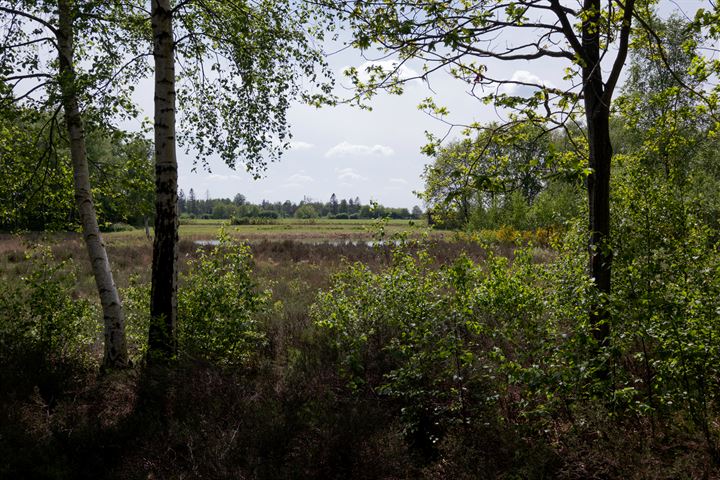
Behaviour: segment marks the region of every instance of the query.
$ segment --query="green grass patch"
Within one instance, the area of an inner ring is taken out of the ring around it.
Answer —
[[[352,220],[322,219],[305,220],[297,219],[276,219],[271,224],[259,225],[232,225],[226,220],[193,219],[183,221],[180,226],[179,234],[181,239],[196,240],[215,238],[220,228],[224,227],[228,234],[236,238],[253,242],[266,240],[273,241],[291,240],[315,242],[371,239],[378,230],[379,221],[374,219]],[[404,232],[411,234],[420,234],[428,227],[425,220],[388,220],[383,227],[386,236]],[[105,233],[105,239],[111,244],[131,242],[146,237],[143,229],[133,231]],[[433,232],[434,235],[442,235],[442,232]]]

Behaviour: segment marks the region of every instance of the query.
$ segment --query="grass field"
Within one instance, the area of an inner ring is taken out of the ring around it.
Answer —
[[[343,258],[353,261],[360,260],[370,263],[383,262],[386,253],[368,247],[366,242],[404,232],[410,237],[428,237],[437,240],[450,237],[450,232],[429,230],[424,221],[393,220],[343,220],[321,219],[313,220],[281,219],[266,225],[245,225],[235,226],[221,220],[197,220],[183,221],[180,226],[179,263],[181,271],[185,269],[188,259],[194,257],[201,241],[214,239],[222,228],[235,239],[252,244],[259,280],[263,283],[282,287],[286,281],[303,282],[298,279],[304,276],[317,277],[313,283],[312,294],[339,266]],[[80,233],[59,232],[51,233],[0,234],[0,281],[15,281],[31,267],[25,259],[26,251],[35,244],[50,245],[56,260],[71,260],[79,271],[77,289],[81,295],[92,298],[96,296],[94,282],[84,245]],[[144,230],[140,228],[130,231],[103,233],[117,286],[121,288],[128,286],[132,277],[142,283],[149,283],[152,252],[152,241],[146,237]]]
[[[310,220],[280,219],[264,225],[230,225],[228,221],[218,220],[193,220],[181,222],[179,233],[181,240],[205,240],[215,238],[221,226],[228,233],[239,240],[244,240],[252,243],[265,240],[274,241],[291,240],[312,243],[372,240],[383,230],[385,237],[404,232],[410,235],[422,235],[428,230],[425,220],[344,220],[322,219]],[[137,229],[133,231],[106,233],[105,238],[108,244],[146,237],[143,229]],[[442,236],[444,232],[432,231],[434,237]]]

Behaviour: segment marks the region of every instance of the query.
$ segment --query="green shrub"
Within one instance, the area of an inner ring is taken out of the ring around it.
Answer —
[[[150,321],[149,309],[150,301],[150,290],[149,285],[140,283],[137,276],[130,277],[130,285],[121,291],[126,320],[126,336],[129,355],[134,362],[141,361],[147,351],[148,332]]]
[[[230,224],[233,225],[249,225],[250,223],[250,218],[248,217],[240,217],[232,216],[230,220]]]
[[[185,353],[224,363],[242,363],[252,356],[265,339],[256,320],[257,315],[267,304],[270,292],[259,292],[252,276],[252,257],[249,246],[235,242],[222,230],[218,236],[219,244],[208,251],[201,249],[198,258],[190,261],[188,273],[183,276],[178,296],[178,338],[180,347]]]
[[[530,251],[518,250],[512,263],[506,258],[490,254],[485,264],[478,266],[463,255],[450,265],[433,269],[428,254],[423,251],[413,254],[403,245],[395,249],[393,265],[377,274],[361,264],[350,265],[333,279],[332,288],[321,293],[311,310],[313,320],[336,351],[340,371],[350,389],[358,394],[374,392],[398,403],[400,416],[408,435],[421,444],[433,444],[453,425],[483,425],[495,422],[497,415],[491,412],[507,402],[506,396],[512,388],[521,414],[527,415],[544,410],[555,394],[565,394],[556,381],[571,376],[557,356],[575,354],[557,348],[557,341],[565,334],[559,320],[575,319],[576,311],[562,311],[563,301],[550,298],[543,284],[554,271],[533,262]],[[502,412],[510,420],[519,413]]]
[[[625,365],[616,376],[618,399],[625,407],[656,416],[682,418],[694,424],[704,435],[709,447],[717,456],[718,432],[712,425],[719,412],[720,390],[720,256],[720,245],[715,243],[717,233],[697,205],[702,201],[686,190],[689,186],[658,176],[658,172],[635,156],[620,156],[619,161],[622,168],[618,177],[612,204],[616,212],[613,279],[614,289],[610,301],[616,319],[614,340],[617,362]]]
[[[76,284],[75,267],[70,260],[59,262],[55,260],[49,247],[35,247],[28,252],[25,259],[31,263],[28,273],[16,282],[0,283],[0,362],[3,366],[0,376],[0,385],[5,378],[9,384],[0,389],[16,388],[28,382],[39,386],[42,394],[53,395],[58,391],[58,383],[70,380],[69,371],[76,368],[86,368],[97,357],[93,354],[100,349],[99,341],[101,332],[100,315],[98,309],[86,299],[78,298],[74,291]]]
[[[304,204],[299,206],[299,208],[294,212],[294,217],[300,219],[315,219],[319,216],[317,212],[313,206],[308,204]]]
[[[277,219],[280,217],[279,216],[278,212],[270,210],[259,211],[258,216],[260,218],[273,219]]]
[[[118,222],[114,223],[111,223],[102,230],[109,232],[121,232],[132,231],[136,228],[126,223]]]
[[[189,261],[188,271],[181,276],[178,294],[178,341],[180,353],[226,365],[246,364],[266,339],[257,321],[258,314],[268,305],[269,292],[259,292],[252,276],[252,255],[248,246],[235,242],[222,229],[218,237],[219,243],[211,249],[199,249],[197,258]],[[145,355],[149,318],[149,286],[133,283],[123,293],[126,311],[128,340],[134,356]]]

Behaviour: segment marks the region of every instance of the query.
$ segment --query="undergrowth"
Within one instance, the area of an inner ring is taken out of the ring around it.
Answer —
[[[669,478],[711,478],[719,474],[716,462],[718,358],[716,308],[718,254],[707,231],[695,228],[682,249],[655,251],[652,262],[637,255],[617,258],[615,296],[606,300],[613,310],[613,348],[598,350],[587,322],[587,310],[595,303],[582,256],[582,231],[572,229],[550,252],[533,247],[481,246],[474,243],[391,242],[375,247],[264,243],[251,248],[221,236],[218,246],[187,249],[179,294],[179,361],[173,365],[148,369],[142,361],[147,330],[148,280],[137,276],[123,293],[136,368],[98,377],[99,311],[78,293],[77,267],[70,258],[54,259],[47,246],[30,251],[21,280],[0,285],[0,392],[1,478]],[[610,367],[611,379],[600,380],[594,372]],[[648,297],[663,308],[645,309]]]

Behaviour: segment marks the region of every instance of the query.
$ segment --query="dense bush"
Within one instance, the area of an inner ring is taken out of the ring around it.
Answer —
[[[624,156],[619,159],[622,169],[618,176],[614,207],[617,213],[615,250],[614,290],[611,300],[616,322],[615,347],[622,360],[622,368],[618,370],[617,381],[629,406],[645,411],[655,418],[667,418],[678,413],[702,431],[709,449],[718,455],[718,430],[711,419],[717,418],[720,393],[720,263],[720,247],[717,243],[717,234],[702,215],[706,208],[698,208],[706,199],[698,198],[670,177],[664,179],[638,157]]]
[[[278,212],[269,210],[263,210],[258,213],[258,217],[263,218],[276,219],[280,218],[280,216]]]
[[[318,218],[318,214],[315,208],[311,205],[307,204],[303,204],[295,211],[294,216],[295,218],[304,219],[313,219]]]
[[[132,231],[136,228],[126,223],[118,222],[117,223],[113,223],[103,226],[103,231],[114,232],[121,232]]]
[[[434,269],[424,251],[413,255],[405,246],[396,249],[392,266],[377,273],[360,264],[350,265],[333,279],[332,287],[319,295],[311,317],[335,351],[339,371],[355,395],[378,395],[393,403],[410,439],[420,445],[432,445],[459,426],[478,429],[502,421],[504,432],[541,431],[560,421],[586,429],[587,411],[595,412],[597,423],[605,415],[619,422],[645,419],[670,430],[690,424],[704,438],[711,456],[717,456],[717,409],[720,386],[720,256],[709,229],[672,214],[675,196],[641,187],[636,191],[644,200],[666,205],[651,223],[651,231],[636,232],[619,245],[614,280],[616,289],[611,298],[595,298],[582,256],[583,229],[570,230],[553,261],[534,263],[530,249],[515,250],[513,259],[490,255],[482,265],[461,257],[452,264]],[[600,301],[612,311],[612,344],[604,349],[595,344],[587,312]],[[636,213],[625,216],[620,230],[642,227],[650,216],[637,202]],[[664,228],[677,229],[682,224],[683,234],[679,236]]]
[[[351,389],[361,394],[370,391],[396,401],[406,432],[415,443],[425,448],[437,442],[449,428],[460,425],[479,427],[496,424],[499,409],[506,421],[545,411],[557,395],[567,399],[578,393],[566,387],[569,381],[577,390],[579,372],[568,368],[567,360],[572,358],[575,365],[584,361],[577,343],[562,346],[561,338],[587,337],[582,328],[571,330],[568,325],[584,312],[582,301],[567,304],[569,298],[584,298],[582,268],[563,266],[564,274],[533,262],[531,251],[517,250],[513,263],[504,257],[490,255],[484,265],[477,265],[465,257],[439,269],[433,268],[426,252],[411,254],[404,246],[395,250],[393,266],[376,274],[361,264],[349,265],[346,270],[335,277],[332,288],[320,295],[312,310],[314,321],[336,349],[340,371]],[[548,291],[545,284],[550,274],[558,274],[558,281],[574,274],[573,285],[556,285],[558,292]],[[584,370],[593,370],[589,363]]]
[[[249,246],[237,243],[222,231],[218,237],[219,243],[209,251],[202,250],[197,258],[190,261],[188,273],[183,276],[178,295],[178,315],[182,320],[179,324],[178,332],[180,348],[187,354],[225,363],[243,363],[255,353],[264,340],[264,336],[258,328],[257,313],[266,306],[269,292],[259,292],[256,284],[252,277],[252,257]]]
[[[249,246],[237,243],[222,231],[218,237],[218,244],[209,250],[199,248],[196,257],[189,261],[187,273],[181,275],[178,296],[178,341],[180,354],[228,365],[247,364],[248,359],[257,353],[265,338],[257,322],[258,315],[267,305],[270,292],[260,292],[252,276],[252,257]],[[140,285],[136,282],[123,292],[127,313],[129,343],[135,357],[142,357],[145,349],[149,319],[149,289],[147,285]]]

